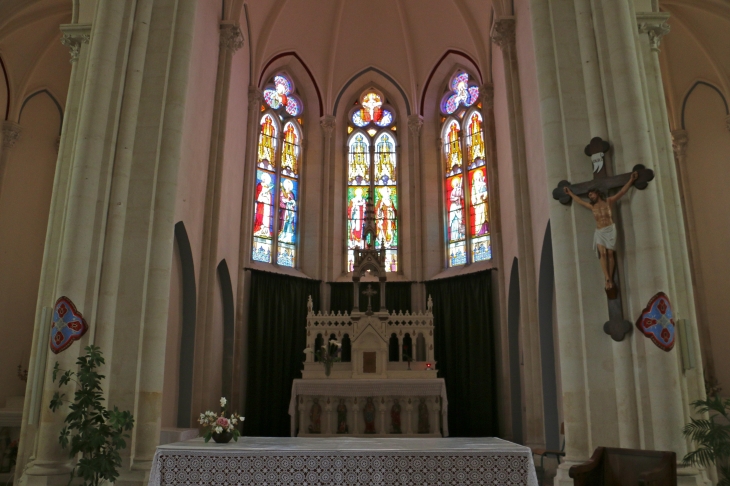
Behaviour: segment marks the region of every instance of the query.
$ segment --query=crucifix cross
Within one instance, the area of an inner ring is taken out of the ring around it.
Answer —
[[[591,158],[594,176],[592,180],[574,184],[564,180],[559,182],[557,187],[553,191],[553,198],[563,204],[569,206],[574,199],[581,204],[590,208],[594,205],[593,212],[598,223],[599,218],[606,218],[612,223],[610,210],[602,215],[598,205],[605,205],[615,201],[625,193],[631,185],[640,190],[645,189],[654,177],[654,172],[640,164],[633,167],[632,172],[611,176],[607,175],[607,167],[604,163],[605,154],[610,150],[610,144],[599,137],[594,137],[586,147],[584,153]],[[609,319],[604,325],[604,331],[616,341],[622,341],[627,333],[631,331],[632,324],[624,319],[620,293],[617,289],[615,273],[612,265],[606,280],[606,291],[608,303]],[[599,245],[604,242],[600,238],[601,230],[605,230],[609,233],[613,232],[609,237],[615,239],[615,227],[611,223],[610,228],[602,226],[597,229],[595,243]],[[610,197],[606,204],[605,197],[610,191],[619,188],[623,188],[614,196]],[[591,201],[590,205],[581,201],[579,197],[587,194]],[[605,273],[607,268],[606,257],[602,255],[601,260]],[[601,250],[610,254],[610,259],[616,260],[612,249]]]
[[[373,290],[371,285],[369,284],[368,283],[367,289],[363,291],[362,290],[362,294],[367,296],[368,298],[367,314],[372,314],[371,299],[371,297],[377,294],[377,291]]]

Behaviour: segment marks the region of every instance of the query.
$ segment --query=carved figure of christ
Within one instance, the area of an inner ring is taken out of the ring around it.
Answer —
[[[564,192],[572,198],[575,202],[592,211],[597,225],[594,237],[594,247],[598,252],[601,265],[605,280],[605,289],[610,291],[614,286],[613,277],[615,270],[615,246],[617,234],[615,224],[612,217],[611,206],[627,193],[629,189],[639,177],[638,171],[634,171],[619,192],[607,198],[599,189],[592,189],[587,194],[590,202],[585,201],[573,193],[569,186],[564,187]]]

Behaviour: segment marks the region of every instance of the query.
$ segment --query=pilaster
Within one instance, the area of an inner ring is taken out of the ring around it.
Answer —
[[[332,230],[333,226],[331,210],[333,206],[332,195],[334,191],[334,150],[334,130],[336,126],[336,118],[332,115],[325,115],[320,118],[320,126],[323,139],[321,181],[320,218],[320,260],[321,264],[320,277],[323,283],[321,288],[322,304],[324,309],[328,309],[330,304],[330,295],[326,288],[326,281],[334,279],[332,257],[334,249]]]
[[[409,152],[410,178],[409,183],[412,196],[412,204],[410,205],[412,230],[410,235],[412,248],[410,265],[412,270],[412,280],[420,283],[423,279],[423,271],[425,264],[423,251],[424,243],[424,224],[423,202],[424,198],[422,178],[422,165],[420,153],[420,146],[421,142],[420,135],[423,124],[423,116],[416,114],[408,115]],[[412,298],[413,308],[421,310],[425,308],[425,293],[423,284],[417,283],[412,286]],[[406,261],[403,254],[399,260]]]

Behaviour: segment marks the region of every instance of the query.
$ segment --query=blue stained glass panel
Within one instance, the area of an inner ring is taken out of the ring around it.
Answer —
[[[382,116],[380,120],[376,121],[376,124],[381,127],[386,127],[390,125],[393,121],[393,115],[391,111],[386,109],[382,109]]]
[[[271,241],[269,240],[258,238],[254,238],[252,254],[252,260],[265,263],[271,263]]]

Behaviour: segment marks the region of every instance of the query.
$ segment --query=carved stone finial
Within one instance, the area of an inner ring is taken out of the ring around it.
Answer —
[[[258,88],[254,86],[249,86],[248,91],[248,98],[249,106],[255,105],[257,109],[262,102],[263,100],[263,92]]]
[[[480,87],[479,92],[480,97],[480,101],[482,101],[484,107],[492,109],[494,105],[494,85],[491,83],[486,83]]]
[[[503,49],[506,47],[514,47],[515,43],[515,17],[504,17],[494,22],[490,35],[493,42]]]
[[[78,35],[70,34],[63,34],[61,38],[61,43],[69,48],[70,52],[70,62],[73,63],[77,62],[80,54],[81,45],[85,43],[88,44],[90,40],[90,34],[82,34]]]
[[[329,136],[331,135],[334,129],[336,124],[336,118],[332,115],[324,115],[320,120],[320,125],[326,135]]]
[[[312,313],[313,307],[313,302],[311,294],[310,296],[309,294],[307,304],[307,308],[309,313]]]
[[[658,53],[660,50],[659,48],[662,37],[670,32],[670,26],[665,22],[669,17],[669,13],[658,12],[656,13],[643,13],[637,14],[638,28],[640,34],[648,34],[649,41],[651,50]]]
[[[688,141],[688,132],[685,130],[680,129],[671,131],[672,139],[672,145],[675,156],[678,157],[686,155],[686,149]]]
[[[223,22],[220,26],[220,46],[229,50],[234,53],[243,46],[244,38],[238,23]]]
[[[431,295],[428,296],[427,305],[427,311],[431,312],[433,308],[433,303]]]
[[[19,138],[22,130],[20,125],[11,121],[4,121],[2,125],[2,144],[3,148],[8,149],[13,147]]]
[[[416,136],[418,135],[423,124],[423,117],[417,114],[413,114],[408,116],[408,126],[411,134]]]

